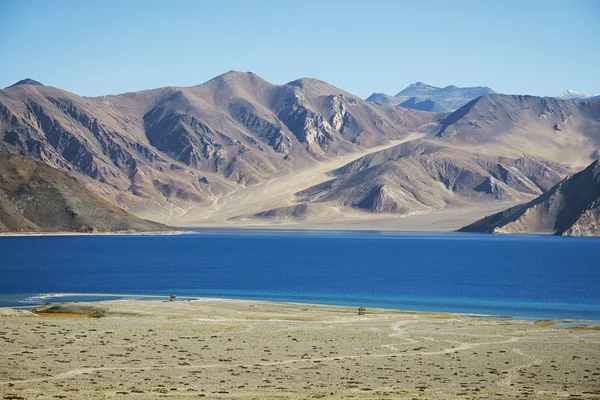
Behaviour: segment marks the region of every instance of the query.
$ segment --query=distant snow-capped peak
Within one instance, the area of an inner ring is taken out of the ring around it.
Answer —
[[[578,100],[585,99],[591,97],[597,96],[596,94],[592,94],[579,92],[572,90],[566,90],[563,94],[559,95],[558,98],[566,100]]]

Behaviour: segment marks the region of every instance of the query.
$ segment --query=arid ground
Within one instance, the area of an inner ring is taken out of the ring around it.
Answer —
[[[526,321],[483,316],[410,312],[368,309],[366,315],[358,316],[355,308],[232,300],[203,299],[188,301],[116,301],[68,305],[51,313],[36,316],[28,312],[0,309],[0,394],[4,399],[67,398],[87,399],[124,398],[138,399],[169,398],[276,399],[349,398],[372,399],[392,398],[407,399],[562,399],[567,398],[600,399],[600,329],[593,324],[576,327],[556,326],[562,321]]]

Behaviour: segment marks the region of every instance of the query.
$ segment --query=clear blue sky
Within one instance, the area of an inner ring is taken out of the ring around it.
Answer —
[[[600,94],[600,0],[554,0],[390,1],[277,0],[269,1],[153,1],[149,0],[91,1],[0,0],[0,86],[4,87],[27,77],[83,95],[93,96],[174,85],[187,86],[196,85],[229,70],[251,71],[274,83],[280,84],[302,77],[315,77],[363,97],[375,92],[394,94],[412,82],[419,81],[439,86],[453,85],[464,86],[487,85],[500,92],[517,94],[556,95],[567,89]]]

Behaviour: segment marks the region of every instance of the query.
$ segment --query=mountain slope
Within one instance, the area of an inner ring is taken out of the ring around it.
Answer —
[[[172,228],[138,218],[106,201],[83,187],[78,181],[51,167],[30,158],[8,152],[0,145],[0,232],[113,232],[124,231],[131,232],[164,231]]]
[[[524,205],[516,206],[478,221],[459,230],[465,232],[523,233],[548,233],[573,236],[600,236],[600,163],[598,159],[582,171],[561,182],[539,197]]]
[[[536,157],[581,168],[597,158],[600,145],[600,102],[575,102],[551,98],[494,94],[483,96],[474,100],[448,116],[441,121],[437,135],[448,143],[475,146],[495,146],[495,151],[509,153],[516,151]]]
[[[530,96],[513,96],[493,94],[480,97],[443,119],[432,135],[363,157],[331,172],[332,179],[298,192],[298,203],[330,203],[334,206],[347,206],[372,212],[401,214],[422,213],[451,208],[463,208],[473,203],[510,202],[515,203],[528,201],[548,190],[572,171],[598,157],[600,146],[600,103],[586,102],[582,103]]]
[[[172,87],[98,98],[85,98],[51,87],[24,83],[0,91],[0,139],[18,148],[25,153],[82,180],[90,189],[139,215],[160,219],[168,218],[198,204],[212,201],[237,188],[258,183],[339,154],[349,153],[397,139],[435,119],[435,115],[369,103],[323,82],[312,79],[302,79],[283,85],[273,85],[254,74],[231,71],[198,86],[186,88]]]
[[[434,139],[420,139],[365,156],[332,172],[333,179],[300,192],[298,196],[302,202],[332,202],[339,205],[355,207],[366,211],[405,214],[462,206],[471,203],[500,201],[509,202],[526,201],[548,189],[562,178],[568,171],[559,165],[526,157],[515,159],[478,155],[463,149],[448,147]]]

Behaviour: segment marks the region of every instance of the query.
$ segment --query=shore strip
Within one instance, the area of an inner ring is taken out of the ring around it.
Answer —
[[[37,317],[25,311],[3,311],[0,320],[0,356],[4,361],[0,367],[0,393],[5,398],[122,398],[126,395],[136,398],[187,398],[192,397],[249,399],[352,398],[366,399],[397,398],[472,399],[496,397],[511,399],[528,397],[549,399],[573,396],[587,399],[600,398],[600,330],[596,324],[583,327],[556,327],[557,321],[528,321],[487,316],[377,309],[367,309],[365,315],[358,315],[357,308],[319,305],[205,298],[187,301],[158,301],[114,300],[98,302],[60,303],[56,316],[46,313]],[[97,312],[96,317],[80,312],[91,308]]]

